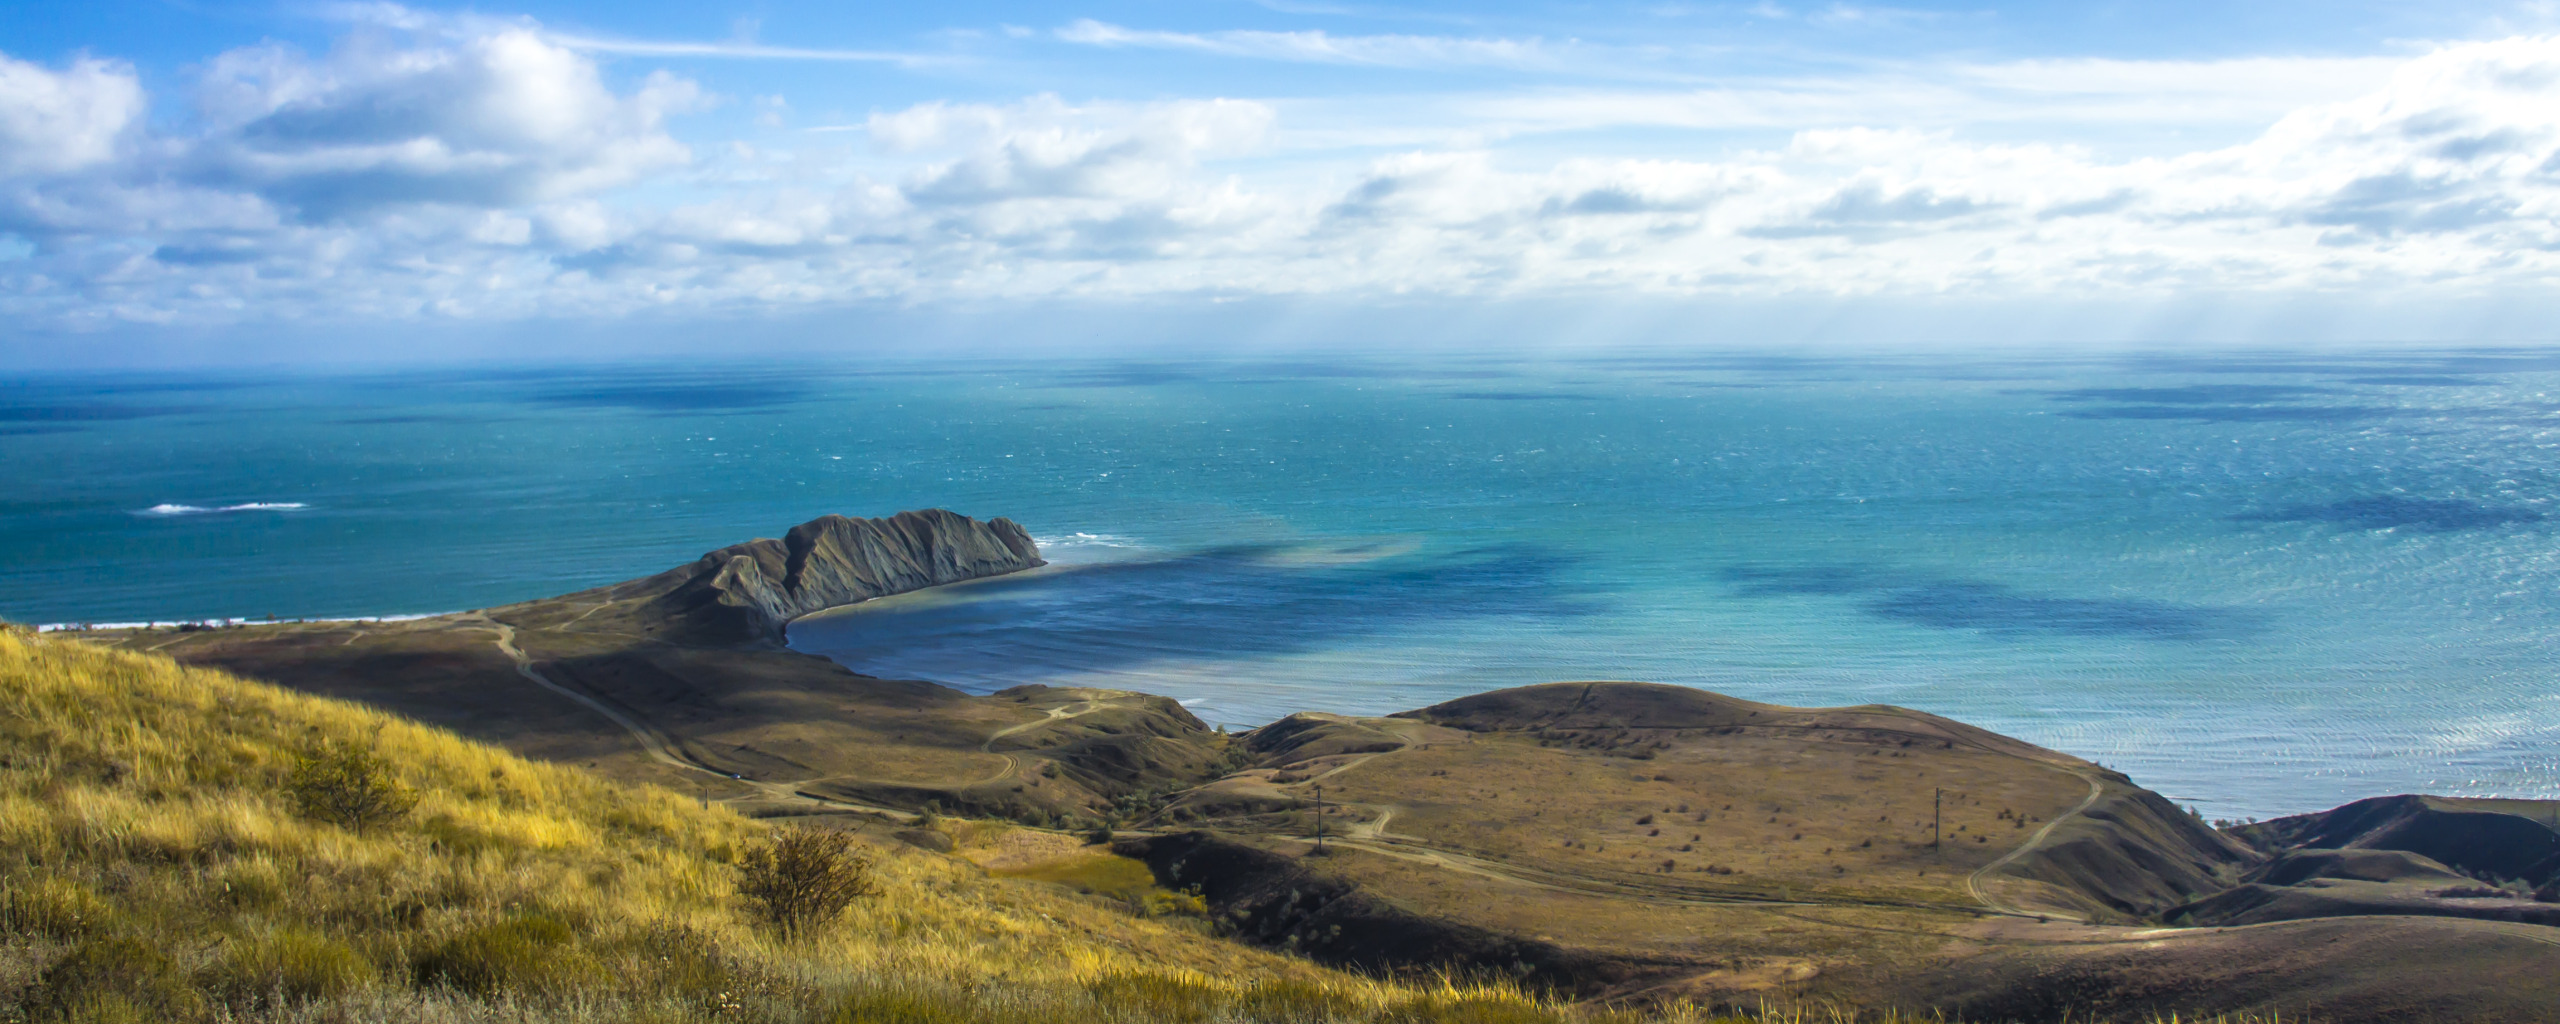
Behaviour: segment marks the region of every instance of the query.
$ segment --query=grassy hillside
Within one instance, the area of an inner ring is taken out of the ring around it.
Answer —
[[[771,840],[772,826],[667,790],[618,784],[581,769],[539,763],[361,707],[141,655],[0,628],[0,1020],[127,1022],[932,1022],[1516,1024],[1709,1020],[1685,1005],[1616,1010],[1561,1005],[1495,985],[1390,982],[1345,974],[1220,939],[1132,864],[1059,835],[990,822],[949,823],[962,857],[866,839],[879,890],[828,928],[786,937],[760,921],[738,894],[739,863]],[[411,802],[394,818],[359,832],[312,818],[290,794],[314,752],[370,751]],[[1802,1024],[1844,1018],[1797,1008],[1765,1018]]]
[[[310,697],[153,657],[0,630],[0,1000],[0,1015],[24,1020],[751,1021],[1557,1020],[1577,1016],[1503,990],[1381,984],[1215,939],[1197,922],[1151,919],[1043,882],[996,877],[963,861],[889,844],[868,845],[881,890],[823,933],[788,940],[758,922],[735,894],[736,862],[767,835],[768,826],[667,791],[614,784],[581,770],[537,763],[346,703]],[[402,818],[360,834],[298,815],[285,790],[300,757],[332,745],[377,751],[417,802]]]

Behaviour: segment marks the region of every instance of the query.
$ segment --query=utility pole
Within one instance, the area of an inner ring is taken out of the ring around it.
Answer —
[[[1932,849],[1939,859],[1943,860],[1942,843],[1942,820],[1943,788],[1933,789],[1933,836]]]
[[[1322,787],[1320,783],[1314,786],[1314,792],[1316,799],[1316,839],[1315,854],[1321,855],[1325,854],[1324,843],[1324,818],[1325,808],[1322,796]]]

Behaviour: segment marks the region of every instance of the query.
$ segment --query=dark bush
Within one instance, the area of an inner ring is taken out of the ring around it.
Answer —
[[[417,795],[393,777],[386,763],[369,751],[351,745],[335,744],[300,755],[288,780],[286,789],[298,812],[307,817],[336,824],[360,834],[405,816],[417,803]]]
[[[798,827],[779,829],[770,844],[750,850],[741,861],[739,891],[755,905],[759,915],[789,934],[831,922],[857,899],[878,894],[869,860],[853,848],[853,839],[845,833]]]

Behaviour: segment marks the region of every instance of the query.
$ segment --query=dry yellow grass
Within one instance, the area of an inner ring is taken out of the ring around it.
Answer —
[[[1393,983],[1357,977],[1215,939],[1193,923],[1162,921],[1049,885],[993,877],[968,862],[896,846],[871,847],[882,890],[822,933],[789,940],[756,923],[734,894],[734,864],[770,827],[668,791],[617,784],[580,770],[534,762],[360,707],[133,654],[0,629],[0,1017],[14,1020],[505,1021],[1433,1021],[1522,1022],[1635,1018],[1553,1004],[1497,985]],[[404,819],[362,834],[297,816],[283,790],[298,756],[328,744],[358,744],[384,758],[419,801]],[[1695,1010],[1651,1010],[1647,1019],[1703,1021]]]

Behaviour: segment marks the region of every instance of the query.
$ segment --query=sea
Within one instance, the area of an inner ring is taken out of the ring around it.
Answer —
[[[247,370],[24,376],[0,382],[0,617],[46,624],[415,615],[498,605],[641,576],[826,513],[871,516],[930,506],[1018,521],[1036,537],[1051,568],[845,608],[795,623],[790,642],[870,675],[928,679],[978,693],[1029,683],[1127,688],[1175,696],[1205,720],[1243,729],[1298,710],[1385,714],[1496,687],[1564,680],[1650,680],[1790,705],[1900,704],[2094,759],[2212,818],[2266,818],[2394,792],[2560,798],[2560,350],[2356,352],[1867,353],[1626,351],[1529,356],[823,360],[298,372]]]

